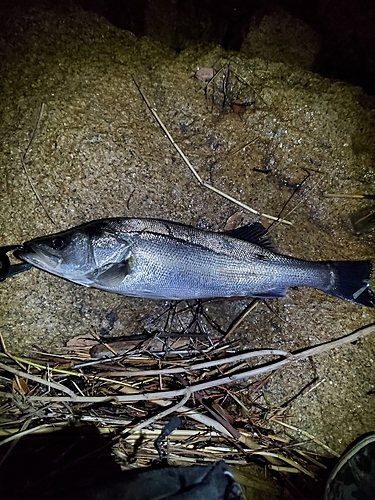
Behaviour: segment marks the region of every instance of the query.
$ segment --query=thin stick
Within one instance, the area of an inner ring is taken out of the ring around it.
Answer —
[[[70,425],[68,421],[64,423],[56,424],[43,424],[39,426],[22,431],[12,435],[7,438],[3,440],[1,440],[0,445],[1,446],[16,439],[18,439],[26,435],[32,434],[48,428],[59,429],[64,427],[68,425]]]
[[[129,384],[121,381],[109,379],[109,378],[97,376],[92,374],[86,374],[76,371],[55,368],[53,367],[48,367],[44,365],[28,360],[24,358],[13,356],[12,359],[16,362],[21,362],[28,365],[41,370],[48,370],[52,372],[70,376],[73,376],[101,381],[112,383],[129,387]],[[4,353],[0,353],[0,357],[8,357]],[[8,368],[6,364],[1,366],[7,367]]]
[[[122,432],[123,435],[128,433],[132,434],[139,431],[144,428],[160,420],[184,406],[184,405],[188,400],[190,398],[191,394],[189,390],[187,390],[183,398],[176,404],[168,408],[162,412],[135,426],[135,427],[131,429],[127,429]]]
[[[255,138],[245,144],[241,146],[233,152],[231,153],[233,156],[236,155],[242,151],[250,145],[259,140],[257,139],[259,138]]]
[[[260,216],[262,216],[270,220],[276,221],[284,223],[288,225],[292,225],[292,223],[283,219],[266,214],[260,212],[252,208],[233,197],[205,182],[203,180],[188,159],[174,140],[166,127],[158,115],[156,111],[151,105],[149,101],[141,89],[139,85],[133,77],[133,80],[136,86],[147,106],[157,121],[159,125],[167,136],[171,143],[175,148],[196,179],[202,186],[207,188],[211,190],[221,196],[238,205],[244,209]]]
[[[298,454],[300,455],[306,460],[311,462],[322,469],[327,469],[327,466],[326,466],[313,458],[313,457],[309,455],[309,454],[298,449],[293,450]]]
[[[175,390],[144,393],[137,393],[125,395],[119,395],[88,397],[76,396],[72,398],[63,397],[28,396],[29,401],[57,402],[96,403],[115,401],[120,402],[146,401],[163,400],[185,395],[188,388],[192,393],[223,385],[230,384],[234,382],[277,370],[284,366],[303,359],[328,351],[332,349],[359,339],[375,332],[375,324],[373,324],[333,341],[317,345],[317,346],[290,354],[286,359],[274,362],[266,366],[259,367],[243,372],[229,376],[189,386],[185,388]]]
[[[15,357],[10,353],[9,352],[5,343],[3,336],[0,331],[0,343],[4,353],[0,353],[2,355],[4,355],[9,358],[13,360],[22,370],[26,370],[25,366]]]
[[[228,337],[232,334],[245,319],[257,306],[259,303],[259,299],[254,299],[256,300],[253,300],[235,320],[230,327],[224,336],[222,337],[221,342],[222,342],[226,341]]]
[[[11,453],[12,453],[15,446],[17,445],[18,439],[12,441],[12,443],[1,459],[0,462],[0,468]],[[17,432],[22,432],[28,429],[29,426],[33,419],[31,417],[26,420],[23,423],[20,430],[16,431]]]
[[[290,197],[287,201],[280,213],[280,216],[283,211],[284,211],[294,195],[307,180],[310,176],[310,174],[308,170],[308,175],[300,184],[294,191]],[[286,216],[289,217],[292,213],[296,211],[299,206],[306,201],[306,198],[302,198],[294,207],[287,212]],[[320,182],[318,178],[309,189],[309,193],[311,194],[319,184]],[[275,222],[277,223],[271,225],[271,226],[268,230],[268,232],[272,226],[273,230],[274,229],[280,224],[280,221]]]
[[[200,184],[203,184],[203,180],[196,171],[186,156],[174,140],[166,127],[159,117],[157,113],[150,103],[137,82],[133,76],[133,80],[137,88],[145,102],[147,106],[170,141],[182,158],[194,176]]]
[[[286,423],[278,420],[272,418],[269,420],[278,424],[300,433],[306,437],[310,439],[320,446],[322,447],[331,454],[336,457],[340,457],[340,455],[322,442],[309,433],[303,430]]]
[[[53,219],[47,210],[30,177],[26,168],[25,161],[30,148],[33,141],[35,137],[40,124],[40,122],[44,112],[44,103],[42,103],[40,113],[26,149],[23,154],[20,155],[21,163],[26,176],[29,183],[33,192],[42,207],[48,218],[49,218],[53,225],[56,225]]]
[[[208,429],[203,430],[202,428],[194,429],[179,429],[174,430],[170,437],[172,441],[176,441],[189,440],[191,443],[194,438],[197,438],[199,440],[207,441],[207,437],[216,437],[214,438],[222,437],[221,433],[214,431],[216,430]],[[128,444],[132,444],[139,439],[142,434],[145,439],[154,441],[160,434],[160,429],[156,428],[152,428],[150,429],[144,429],[143,433],[139,432],[134,433],[131,428],[130,430],[132,433],[127,440]]]
[[[302,472],[309,476],[313,478],[315,477],[314,474],[293,460],[290,459],[280,454],[269,452],[260,451],[256,451],[251,454],[261,455],[261,456],[277,458],[285,462],[301,472]]]
[[[293,225],[292,222],[273,216],[260,212],[252,208],[233,197],[232,197],[224,192],[207,183],[203,182],[202,186],[207,188],[213,191],[223,197],[236,204],[242,208],[260,216],[262,216],[270,220],[274,221],[288,225]]]
[[[305,397],[305,396],[313,391],[320,385],[326,381],[326,378],[323,378],[322,380],[317,383],[312,387],[305,393],[301,396],[304,397]]]
[[[98,334],[95,331],[91,330],[90,331],[91,335],[97,340],[107,349],[115,356],[118,356],[118,353],[107,343],[102,341],[102,340]]]
[[[44,103],[42,103],[38,119],[32,133],[25,151],[23,157],[25,159],[33,142],[40,124],[40,122],[44,112]]]
[[[344,198],[363,199],[375,199],[375,195],[370,195],[366,194],[362,195],[354,194],[330,194],[326,193],[322,195],[324,196],[322,197],[331,198]]]
[[[211,429],[216,429],[216,431],[220,433],[229,437],[232,437],[228,430],[218,421],[191,408],[185,407],[187,406],[182,406],[179,413],[182,413],[189,418],[197,422],[202,424]]]
[[[14,368],[0,362],[0,368],[13,374],[39,383],[58,390],[64,392],[73,398],[77,397],[75,393],[63,385],[61,384],[49,381],[35,375],[30,374]]]
[[[268,464],[268,468],[279,472],[298,473],[302,472],[293,467],[283,466],[279,466],[270,464],[269,466]]]
[[[198,363],[190,366],[171,368],[148,370],[129,371],[131,370],[110,372],[106,375],[115,376],[125,376],[132,377],[137,376],[173,374],[189,373],[191,372],[218,366],[225,364],[237,363],[251,358],[272,355],[288,357],[292,355],[287,351],[271,349],[265,349],[257,351],[243,352],[237,355],[205,362]]]

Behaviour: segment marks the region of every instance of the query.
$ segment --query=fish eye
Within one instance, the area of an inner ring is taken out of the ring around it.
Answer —
[[[57,237],[52,240],[51,245],[54,250],[60,250],[64,249],[66,245],[66,241],[64,238],[60,237]]]

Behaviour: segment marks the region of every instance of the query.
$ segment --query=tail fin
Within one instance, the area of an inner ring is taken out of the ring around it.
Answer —
[[[326,263],[330,270],[332,279],[329,287],[323,291],[327,293],[346,300],[369,307],[375,307],[375,294],[370,288],[370,281],[372,273],[372,265],[370,261],[332,261]]]

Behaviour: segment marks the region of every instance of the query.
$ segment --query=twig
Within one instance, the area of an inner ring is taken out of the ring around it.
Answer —
[[[269,469],[274,470],[279,472],[296,473],[300,473],[301,471],[293,467],[283,466],[279,466],[270,464],[268,467]],[[312,477],[314,477],[313,475]]]
[[[14,368],[0,362],[0,369],[4,370],[19,376],[39,383],[58,390],[64,392],[73,398],[77,397],[75,393],[63,385],[53,382],[44,379],[38,376],[34,375],[28,373]]]
[[[196,180],[204,187],[211,190],[221,196],[236,204],[244,209],[260,216],[262,216],[270,220],[276,221],[284,223],[288,225],[292,225],[292,223],[283,219],[266,214],[260,212],[252,208],[211,185],[211,184],[204,182],[196,170],[192,165],[186,156],[174,140],[166,127],[158,115],[156,111],[151,105],[149,101],[141,89],[139,85],[133,77],[133,81],[141,95],[147,106],[168,138],[192,173]]]
[[[327,468],[327,466],[326,466],[315,459],[307,453],[302,451],[298,449],[293,450],[298,454],[302,456],[305,460],[309,461],[320,468],[326,470]]]
[[[38,363],[22,358],[16,356],[12,356],[12,359],[16,362],[20,362],[38,369],[43,370],[48,370],[52,372],[61,374],[69,376],[74,376],[83,378],[92,379],[105,382],[113,383],[124,386],[129,387],[129,384],[124,382],[112,380],[108,378],[95,375],[87,373],[85,374],[78,371],[69,370],[56,368],[48,366]],[[0,357],[9,357],[5,354],[0,352]],[[2,366],[7,367],[7,364]]]
[[[245,319],[257,306],[259,304],[259,300],[255,298],[235,320],[230,326],[228,330],[224,336],[222,337],[221,342],[222,342],[226,341],[228,337],[232,334]]]
[[[106,375],[115,376],[127,376],[129,377],[151,375],[176,374],[188,373],[212,367],[216,367],[222,365],[236,363],[255,357],[274,355],[289,357],[291,354],[287,351],[272,349],[265,349],[257,351],[243,352],[237,355],[205,362],[198,363],[193,365],[182,367],[148,370],[144,370],[130,371],[132,370],[110,372]]]
[[[219,438],[222,437],[220,433],[210,429],[203,430],[201,429],[179,429],[181,428],[175,430],[171,436],[172,441],[180,441],[187,440],[191,441],[194,437],[205,441],[209,437]],[[133,432],[128,436],[127,440],[127,444],[133,444],[143,435],[144,438],[153,441],[160,435],[160,429],[156,428],[149,429],[144,429],[143,432]]]
[[[318,382],[305,393],[301,396],[304,397],[305,397],[305,396],[313,391],[320,385],[326,381],[326,378],[323,378],[322,380]]]
[[[194,409],[185,406],[181,406],[179,413],[182,413],[189,418],[199,423],[204,425],[209,428],[214,429],[220,433],[229,437],[231,437],[231,435],[222,424],[210,417],[201,413]],[[160,406],[166,406],[170,404],[170,401],[164,400],[153,401]]]
[[[288,221],[284,219],[280,219],[279,217],[272,216],[258,211],[241,202],[235,198],[207,183],[203,182],[202,185],[207,188],[213,191],[223,197],[236,204],[242,208],[260,216],[262,216],[268,219],[279,223],[283,223],[287,225],[293,225],[292,222]]]
[[[309,171],[308,170],[308,175],[299,185],[294,191],[281,210],[279,216],[280,217],[283,212],[284,211],[295,194],[300,187],[306,182],[310,175]],[[292,213],[296,211],[297,209],[305,200],[303,197],[296,205],[287,212],[286,217],[289,217]],[[310,194],[314,191],[317,186],[319,185],[320,181],[318,178],[312,185],[309,190]],[[277,221],[271,225],[267,230],[269,232],[272,227],[273,230],[277,228],[281,221]],[[320,173],[322,172],[317,172]]]
[[[220,433],[229,437],[232,437],[228,430],[219,422],[216,420],[193,409],[184,406],[180,408],[180,413],[183,413],[186,417],[190,418],[195,421],[202,424],[211,429],[216,429]]]
[[[39,426],[29,429],[13,434],[7,438],[4,438],[6,439],[0,441],[0,446],[1,446],[16,439],[18,439],[26,435],[32,434],[48,428],[59,429],[69,425],[69,421],[65,423],[55,424],[43,424]]]
[[[133,76],[133,80],[137,88],[145,102],[147,106],[170,141],[182,158],[194,176],[200,184],[204,184],[202,179],[192,165],[186,156],[174,140],[166,127],[159,117],[155,109],[153,108],[137,82]]]
[[[262,451],[256,451],[252,453],[254,454],[268,457],[278,458],[278,459],[283,461],[290,465],[299,471],[302,472],[311,477],[314,478],[314,474],[296,462],[283,455],[275,453]]]
[[[236,151],[231,152],[231,155],[236,155],[242,151],[250,145],[259,140],[260,139],[256,138],[249,141],[235,150]]]
[[[28,181],[31,187],[34,194],[42,207],[48,218],[49,218],[53,225],[55,225],[54,220],[48,212],[41,198],[36,189],[32,180],[27,171],[25,163],[26,157],[30,149],[32,143],[35,137],[40,124],[40,122],[44,112],[44,103],[42,103],[40,113],[37,121],[29,141],[25,151],[20,156],[22,166]]]
[[[375,199],[375,195],[363,194],[334,194],[336,193],[330,194],[326,193],[322,195],[327,198],[344,198],[363,199]]]
[[[0,331],[0,343],[4,353],[0,353],[2,355],[4,355],[9,358],[13,360],[22,370],[26,370],[25,366],[14,356],[10,353],[9,352],[5,343],[3,336]]]
[[[331,454],[336,457],[340,457],[340,455],[336,452],[326,445],[309,433],[303,430],[286,423],[272,418],[269,420],[278,424],[300,433],[306,437],[310,439],[320,446],[322,447]]]
[[[1,457],[0,464],[0,469],[7,458],[13,451],[14,447],[18,444],[18,439],[14,440],[13,440],[12,444],[9,447],[5,454]],[[29,426],[32,421],[32,417],[30,417],[24,421],[22,425],[20,430],[17,432],[24,432]]]
[[[176,404],[168,408],[162,412],[135,426],[134,428],[123,431],[124,434],[138,432],[142,429],[164,418],[168,415],[176,411],[182,407],[187,402],[191,395],[190,391],[186,389],[186,393],[182,399]]]
[[[91,335],[97,340],[107,349],[115,356],[119,356],[118,355],[117,351],[112,348],[108,343],[102,341],[101,337],[94,331],[92,330],[90,330]]]

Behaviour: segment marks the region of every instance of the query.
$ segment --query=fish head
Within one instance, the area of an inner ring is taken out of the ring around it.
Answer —
[[[27,262],[36,267],[67,279],[73,281],[77,280],[81,277],[92,271],[94,263],[93,252],[90,236],[86,231],[75,229],[33,239],[23,244],[22,248],[15,252],[16,257]]]
[[[107,227],[105,223],[99,221],[87,224],[58,233],[33,239],[23,244],[22,248],[13,253],[16,257],[27,262],[36,267],[50,273],[85,286],[91,286],[112,287],[118,285],[132,270],[135,264],[135,258],[132,253],[132,241],[130,235],[117,232]]]

